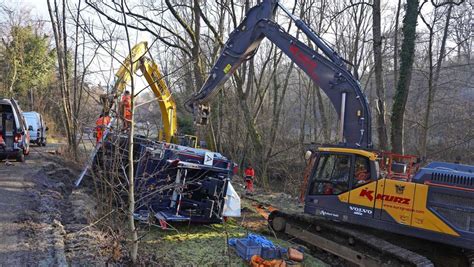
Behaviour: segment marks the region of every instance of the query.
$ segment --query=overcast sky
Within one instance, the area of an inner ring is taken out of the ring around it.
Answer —
[[[23,7],[27,6],[31,7],[32,15],[44,19],[49,19],[48,11],[47,7],[46,0],[13,0],[9,1],[3,1],[1,2],[5,3],[10,6],[14,3],[15,3],[19,6],[23,6]]]

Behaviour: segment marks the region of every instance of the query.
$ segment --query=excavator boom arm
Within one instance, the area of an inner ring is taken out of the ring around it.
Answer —
[[[177,125],[176,104],[169,89],[168,88],[160,71],[157,64],[149,58],[145,56],[148,50],[147,42],[140,42],[132,48],[131,55],[127,57],[115,76],[116,80],[112,92],[114,99],[119,98],[123,93],[127,85],[131,80],[131,75],[134,75],[139,69],[144,76],[150,88],[153,92],[155,96],[161,111],[164,136],[163,137],[164,141],[171,142],[177,133]],[[112,107],[114,101],[110,101],[108,109]],[[130,71],[130,61],[133,68]]]
[[[267,0],[250,9],[242,23],[232,32],[219,58],[213,67],[209,76],[201,90],[188,101],[187,105],[193,109],[194,114],[200,118],[208,116],[208,103],[217,92],[221,85],[229,78],[244,61],[255,54],[260,43],[265,37],[277,46],[311,78],[313,82],[321,88],[330,100],[340,117],[340,142],[349,146],[367,148],[372,148],[371,131],[371,114],[366,98],[362,91],[358,82],[346,68],[341,58],[301,20],[291,15],[296,24],[315,44],[327,56],[325,57],[283,30],[274,20],[276,10],[279,5],[277,0]],[[206,122],[207,118],[198,120]]]
[[[141,64],[140,68],[145,78],[154,94],[159,105],[162,116],[163,131],[164,135],[164,141],[168,142],[177,141],[173,138],[176,138],[177,132],[177,124],[176,103],[172,95],[165,82],[164,78],[159,70],[158,65],[150,59],[144,57]]]

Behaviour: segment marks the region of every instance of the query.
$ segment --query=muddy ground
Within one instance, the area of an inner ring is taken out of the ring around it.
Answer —
[[[80,189],[72,191],[72,181],[77,175],[79,168],[62,160],[60,156],[51,155],[47,152],[55,149],[55,145],[50,145],[45,148],[33,147],[25,163],[0,161],[0,266],[54,266],[77,265],[103,265],[108,259],[106,252],[108,240],[105,234],[89,226],[94,215],[95,205],[90,196]]]

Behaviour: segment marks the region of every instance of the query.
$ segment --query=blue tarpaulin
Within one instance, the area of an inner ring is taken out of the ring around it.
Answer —
[[[230,238],[228,242],[230,246],[236,246],[237,239],[239,239],[245,241],[251,240],[252,241],[258,244],[263,248],[276,248],[279,246],[275,246],[272,241],[268,239],[264,236],[256,234],[250,233],[246,236],[248,237],[240,238]],[[283,251],[282,252],[286,253],[286,249],[282,248],[279,248]]]

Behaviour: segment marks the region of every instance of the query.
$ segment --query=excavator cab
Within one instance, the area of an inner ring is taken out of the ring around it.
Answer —
[[[306,190],[305,205],[305,213],[319,215],[328,216],[334,219],[346,220],[343,216],[349,212],[350,208],[351,196],[347,193],[359,187],[375,188],[379,175],[379,168],[376,154],[365,150],[349,148],[335,147],[320,147],[310,155],[314,163],[308,177],[309,183]]]
[[[198,139],[196,136],[190,135],[176,135],[171,138],[171,142],[178,145],[185,146],[193,148],[199,148],[198,143]],[[163,137],[163,130],[160,130],[158,139],[161,141],[164,140]]]
[[[176,143],[180,145],[194,148],[198,148],[197,136],[187,135],[182,135],[177,137],[177,139],[178,139]]]

